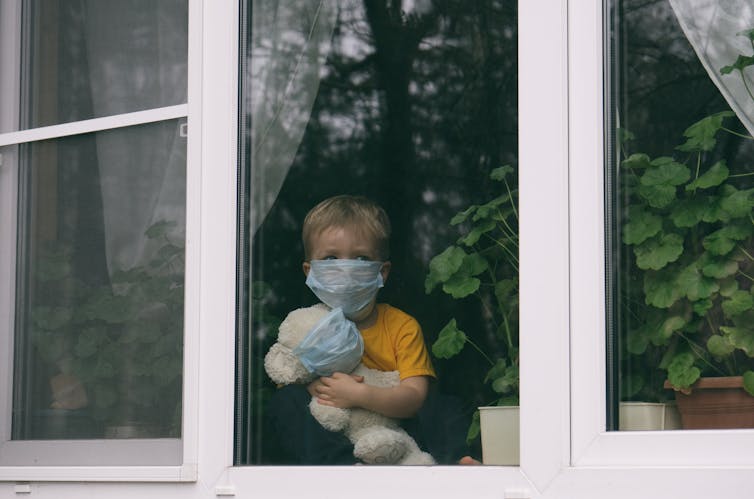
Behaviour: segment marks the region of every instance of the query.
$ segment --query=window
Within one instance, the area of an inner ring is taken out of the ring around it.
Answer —
[[[186,206],[187,3],[183,2],[3,2],[2,55],[3,59],[0,151],[3,199],[2,226],[2,277],[0,350],[8,352],[0,388],[0,465],[66,466],[181,465],[182,457],[184,309]]]
[[[518,284],[516,3],[497,1],[477,3],[470,7],[466,2],[284,2],[246,1],[247,25],[242,122],[245,126],[242,165],[249,211],[242,238],[250,238],[247,274],[243,269],[240,277],[249,281],[249,327],[239,330],[239,392],[236,460],[243,464],[295,463],[276,442],[266,414],[277,388],[264,371],[264,357],[277,338],[277,327],[289,311],[317,302],[304,283],[301,226],[307,211],[321,200],[337,194],[365,195],[383,205],[391,220],[390,276],[377,299],[407,312],[420,322],[438,377],[438,406],[454,409],[435,416],[437,434],[454,435],[458,449],[438,446],[435,459],[449,465],[468,453],[481,458],[478,419],[473,419],[477,405],[518,405]],[[471,447],[466,449],[465,439],[470,430]]]
[[[252,429],[234,425],[234,402],[256,407],[254,399],[244,400],[235,392],[257,394],[235,382],[254,378],[235,377],[237,309],[247,308],[253,325],[256,305],[253,293],[247,306],[236,289],[245,285],[236,272],[239,236],[238,213],[248,217],[251,211],[241,208],[252,185],[238,178],[236,144],[243,145],[248,123],[237,128],[238,44],[238,2],[189,0],[188,103],[154,104],[115,111],[123,114],[78,116],[75,121],[24,128],[21,69],[28,53],[28,20],[21,23],[24,2],[0,1],[0,150],[0,356],[0,444],[4,458],[15,457],[0,464],[0,498],[15,498],[30,492],[36,497],[192,497],[247,496],[352,498],[355,490],[370,497],[444,497],[568,498],[589,499],[641,497],[749,498],[752,467],[753,430],[612,431],[608,393],[617,402],[627,393],[607,384],[609,342],[610,306],[609,268],[605,250],[621,242],[609,236],[609,174],[623,172],[609,152],[617,121],[625,127],[641,117],[634,97],[626,108],[608,90],[621,88],[609,47],[627,47],[615,26],[654,22],[641,12],[666,13],[658,28],[676,32],[661,49],[689,57],[686,67],[698,89],[714,93],[709,72],[690,56],[694,44],[665,1],[611,3],[599,1],[531,0],[517,5],[518,148],[520,311],[521,466],[239,466],[240,462],[255,463],[253,446]],[[12,440],[14,402],[34,399],[14,399],[17,275],[31,272],[27,249],[17,247],[17,230],[47,221],[30,209],[50,209],[51,200],[37,195],[63,163],[49,161],[50,151],[76,151],[113,134],[130,144],[186,121],[191,126],[186,141],[185,250],[181,443],[177,452],[159,454],[183,465],[140,465],[146,458],[157,463],[155,445],[175,439]],[[704,24],[704,5],[734,6],[741,20],[747,19],[748,2],[704,2],[692,12]],[[49,464],[57,451],[61,465],[24,464],[43,454]],[[677,111],[708,101],[684,100],[678,91]],[[87,454],[106,458],[92,465],[73,465]],[[39,6],[85,5],[80,0],[65,2],[27,2]],[[677,146],[677,130],[656,138]],[[635,147],[642,138],[641,126],[633,128]],[[252,340],[240,354],[254,352]],[[282,10],[300,6],[280,1]],[[403,1],[408,11],[421,3]],[[485,2],[466,2],[468,10]],[[438,306],[436,314],[451,312]],[[239,370],[254,365],[237,363]]]
[[[691,482],[714,476],[713,466],[745,466],[750,460],[747,449],[751,444],[751,430],[634,432],[604,431],[618,428],[615,419],[608,416],[608,410],[614,406],[606,402],[605,393],[619,399],[619,383],[609,383],[608,369],[611,351],[604,337],[606,325],[611,325],[601,313],[605,303],[614,304],[615,300],[606,300],[614,290],[616,296],[627,291],[641,291],[643,286],[617,288],[606,276],[634,276],[617,268],[612,275],[593,265],[595,260],[604,261],[605,250],[612,264],[624,232],[608,231],[606,236],[600,235],[607,214],[610,221],[612,204],[603,205],[601,181],[620,178],[626,171],[624,167],[618,170],[617,156],[605,162],[602,149],[594,145],[603,134],[601,126],[604,109],[610,110],[607,122],[627,127],[626,120],[635,120],[634,133],[643,134],[641,122],[654,126],[655,121],[645,122],[647,114],[632,115],[629,106],[627,118],[622,107],[628,94],[623,86],[619,100],[611,100],[609,91],[603,108],[601,88],[594,86],[574,89],[571,105],[571,159],[570,180],[572,196],[571,218],[581,221],[571,229],[572,252],[571,275],[571,303],[571,336],[572,463],[578,470],[580,466],[612,466],[622,470],[648,469],[659,466],[676,466],[694,476]],[[604,26],[613,43],[625,32],[622,27],[634,14],[638,23],[651,13],[664,13],[668,22],[663,24],[663,30],[677,30],[676,16],[666,2],[656,2],[642,11],[639,3],[609,3],[604,6]],[[682,32],[667,31],[673,43],[659,43],[656,51],[635,59],[644,77],[652,80],[666,75],[660,71],[652,75],[646,67],[655,52],[665,64],[672,64],[672,57],[662,56],[667,50],[676,57],[688,57],[686,71],[698,71],[698,63],[688,48],[689,41]],[[589,80],[620,82],[617,72],[600,73],[602,66],[595,64],[586,41],[589,35],[584,32],[575,37],[570,51],[573,68],[583,76],[590,74]],[[687,112],[704,112],[698,104],[712,105],[719,96],[709,84],[709,73],[702,71],[691,89],[708,94],[709,100],[697,100],[693,93],[670,92],[685,104],[661,119],[675,119]],[[662,135],[658,132],[653,140],[671,142],[669,147],[660,145],[651,155],[652,159],[667,153],[685,162],[687,152],[671,149],[684,141],[682,134],[695,119],[690,117],[691,123],[677,133],[666,127]],[[621,261],[621,265],[634,265],[636,253],[630,248],[624,252],[632,259]],[[605,165],[606,177],[587,166],[595,164]],[[650,97],[658,90],[650,84],[644,89]],[[694,78],[678,78],[679,85],[688,85]],[[624,49],[605,53],[626,57]],[[682,187],[678,189],[679,197],[691,192]],[[661,31],[649,30],[650,36],[660,36]],[[643,476],[638,470],[632,475],[626,471],[626,476]],[[618,210],[622,209],[624,198],[619,198]],[[603,66],[618,69],[623,66]],[[661,99],[664,106],[668,97]],[[675,137],[664,138],[666,133]]]
[[[692,2],[664,2],[634,7],[633,2],[613,2],[615,53],[613,88],[615,139],[612,195],[614,221],[613,282],[616,289],[611,318],[616,327],[615,391],[619,394],[621,429],[697,429],[754,427],[754,398],[743,390],[754,393],[754,352],[751,348],[751,284],[752,246],[750,186],[754,99],[749,91],[752,25],[751,6]],[[658,409],[657,424],[630,421],[631,411]],[[741,405],[723,406],[723,399],[741,396]],[[723,389],[722,384],[737,384],[738,388]]]

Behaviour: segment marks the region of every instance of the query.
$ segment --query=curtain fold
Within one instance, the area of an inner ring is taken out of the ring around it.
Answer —
[[[256,232],[274,203],[295,157],[305,131],[324,71],[324,63],[330,48],[330,43],[337,16],[337,2],[333,0],[320,0],[316,2],[279,2],[275,0],[254,0],[252,4],[252,35],[247,78],[249,91],[244,105],[251,135],[251,236]]]
[[[139,0],[126,2],[118,1],[86,0],[85,30],[91,99],[95,117],[186,103],[187,99],[187,2],[183,0]],[[175,224],[173,231],[182,238],[185,228],[185,139],[180,138],[177,121],[149,125],[148,132],[142,127],[97,135],[96,147],[101,183],[108,269],[110,273],[145,263],[155,249],[144,233],[152,224],[163,221]]]

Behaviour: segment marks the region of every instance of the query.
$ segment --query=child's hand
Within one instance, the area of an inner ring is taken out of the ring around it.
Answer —
[[[320,378],[309,385],[310,390],[313,390],[320,404],[341,408],[361,407],[364,391],[363,376],[345,374],[336,372],[332,376]]]

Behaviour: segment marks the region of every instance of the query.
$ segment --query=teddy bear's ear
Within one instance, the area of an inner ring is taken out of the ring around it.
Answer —
[[[323,317],[329,312],[329,308],[322,304],[318,304],[310,307],[296,309],[290,312],[282,322],[279,327],[278,336],[277,341],[291,349],[295,348]]]
[[[296,383],[303,383],[313,379],[313,375],[309,373],[290,349],[278,343],[274,343],[266,355],[264,363],[267,374],[274,383],[286,385]]]

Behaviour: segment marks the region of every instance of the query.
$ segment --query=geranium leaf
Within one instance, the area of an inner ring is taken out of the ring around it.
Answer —
[[[644,283],[643,287],[644,291],[646,304],[659,308],[668,308],[676,302],[682,295],[675,281],[675,276],[664,272],[647,272],[644,277]]]
[[[452,277],[442,285],[442,290],[456,299],[463,298],[472,294],[478,290],[481,282],[478,278],[461,275],[457,275]]]
[[[684,165],[676,162],[671,159],[659,158],[651,163],[658,165],[649,169],[641,176],[640,181],[643,186],[677,186],[682,184],[689,180],[691,174],[689,169]]]
[[[466,253],[460,248],[456,246],[451,246],[433,258],[429,264],[429,272],[425,281],[425,291],[427,294],[431,292],[437,284],[446,282],[450,277],[456,273],[463,263]]]
[[[688,139],[685,143],[677,147],[678,150],[688,152],[709,151],[713,149],[716,143],[715,136],[722,126],[723,120],[728,117],[734,116],[734,113],[730,111],[724,111],[706,117],[692,125],[684,131],[684,136]]]
[[[735,190],[720,200],[720,208],[724,210],[734,218],[748,217],[754,207],[753,189],[749,189],[747,190]]]
[[[644,169],[650,167],[650,159],[648,155],[643,153],[636,153],[629,156],[629,157],[622,161],[622,167],[630,169]]]
[[[694,197],[696,198],[679,200],[674,206],[670,215],[671,219],[676,227],[683,228],[687,228],[695,226],[702,220],[705,212],[708,208],[707,200],[699,197]]]
[[[638,192],[641,197],[646,200],[649,205],[654,208],[664,208],[671,204],[676,198],[676,187],[671,185],[642,185],[638,187]]]
[[[747,327],[733,327],[721,326],[720,329],[729,339],[732,344],[737,348],[743,351],[748,357],[754,357],[754,331]]]
[[[717,186],[727,179],[729,175],[729,170],[726,165],[724,159],[716,163],[708,170],[706,172],[690,183],[685,187],[686,191],[689,191],[697,189],[704,189]]]
[[[722,308],[726,317],[731,317],[752,309],[754,306],[754,297],[747,291],[739,290],[735,292],[727,299],[722,301]]]
[[[446,324],[440,332],[437,339],[432,346],[432,352],[436,357],[446,359],[450,358],[458,354],[463,348],[467,340],[467,336],[457,326],[456,320],[452,319],[448,324]]]
[[[491,173],[490,172],[490,177],[492,180],[501,181],[509,174],[513,173],[514,169],[509,165],[505,165],[500,167],[493,169]]]
[[[707,342],[707,349],[713,356],[719,359],[728,356],[735,350],[735,346],[730,341],[728,337],[717,335],[712,335]]]
[[[683,238],[676,234],[664,234],[660,237],[650,239],[639,245],[634,248],[634,252],[636,256],[636,263],[639,268],[646,270],[646,269],[659,270],[666,266],[668,263],[676,261],[683,252]]]
[[[694,359],[693,355],[687,352],[676,354],[668,365],[668,380],[675,388],[683,390],[688,390],[692,384],[696,382],[702,373],[694,364]]]
[[[676,282],[679,291],[684,294],[692,301],[696,301],[701,299],[708,298],[715,292],[719,290],[719,286],[715,280],[706,277],[702,275],[697,264],[693,263],[682,270],[678,276]]]
[[[661,218],[643,210],[639,210],[631,213],[629,221],[623,227],[623,242],[626,244],[639,244],[658,233],[661,229],[662,225]]]
[[[705,276],[718,279],[722,279],[733,275],[738,271],[739,265],[735,260],[726,259],[718,260],[710,259],[709,262],[702,266],[702,272]]]

